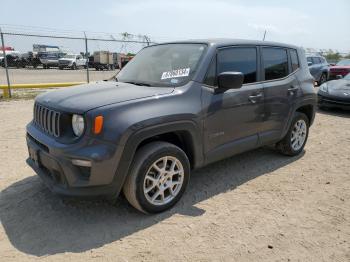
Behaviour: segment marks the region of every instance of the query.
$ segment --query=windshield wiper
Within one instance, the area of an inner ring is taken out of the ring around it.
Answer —
[[[127,81],[123,83],[127,83],[140,86],[151,86],[151,85],[147,83],[139,82]]]

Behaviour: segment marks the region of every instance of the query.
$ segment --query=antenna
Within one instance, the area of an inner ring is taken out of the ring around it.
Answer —
[[[265,37],[266,37],[267,30],[264,31],[263,41],[265,41]]]

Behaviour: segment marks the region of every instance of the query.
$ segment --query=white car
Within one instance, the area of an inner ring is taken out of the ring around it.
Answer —
[[[83,58],[83,56],[79,54],[68,54],[61,58],[59,60],[59,69],[68,68],[75,70],[79,68],[80,67],[86,68],[87,64],[87,59]]]

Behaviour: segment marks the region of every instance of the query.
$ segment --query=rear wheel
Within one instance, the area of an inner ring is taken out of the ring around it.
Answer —
[[[73,65],[71,67],[72,70],[76,70],[77,68],[76,64],[74,62]]]
[[[301,153],[306,143],[308,137],[309,129],[309,121],[308,117],[304,114],[300,112],[296,112],[290,127],[286,135],[281,141],[276,144],[277,148],[281,153],[289,156],[293,156],[297,155]]]
[[[177,203],[183,194],[188,184],[190,173],[190,166],[189,161],[185,153],[179,148],[172,144],[164,142],[153,142],[144,146],[138,150],[133,161],[131,168],[123,188],[123,192],[130,204],[139,210],[145,213],[156,213],[164,211],[170,208]]]

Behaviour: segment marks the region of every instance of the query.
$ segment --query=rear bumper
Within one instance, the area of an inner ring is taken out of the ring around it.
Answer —
[[[334,108],[338,108],[346,110],[350,110],[350,100],[348,101],[346,101],[332,97],[329,97],[318,94],[318,106],[323,107]]]
[[[116,171],[119,163],[120,157],[117,153],[117,146],[104,143],[97,140],[87,138],[73,145],[65,145],[57,143],[54,139],[43,133],[30,123],[27,127],[27,144],[29,153],[29,157],[27,163],[41,178],[51,191],[61,195],[73,197],[95,197],[112,198],[117,197],[121,186],[118,183],[118,176]],[[89,161],[91,163],[91,167],[78,166],[71,161],[74,159]]]

